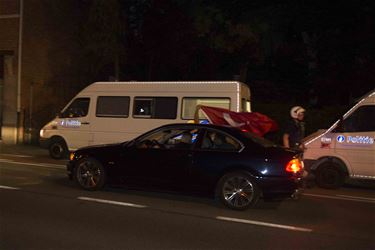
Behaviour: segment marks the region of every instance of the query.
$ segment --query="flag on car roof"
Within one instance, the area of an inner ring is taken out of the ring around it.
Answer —
[[[207,118],[211,124],[220,125],[227,125],[251,132],[263,137],[267,133],[275,131],[278,129],[277,123],[266,115],[256,112],[234,112],[227,109],[207,106],[198,105],[196,115],[200,109]]]

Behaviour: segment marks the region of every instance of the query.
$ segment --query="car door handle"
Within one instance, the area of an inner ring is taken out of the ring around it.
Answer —
[[[81,122],[82,125],[89,125],[91,123],[87,122]]]

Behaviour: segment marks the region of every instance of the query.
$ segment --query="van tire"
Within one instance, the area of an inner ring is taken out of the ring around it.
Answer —
[[[336,189],[342,186],[344,182],[345,179],[344,174],[339,165],[335,163],[331,162],[325,162],[327,163],[322,163],[318,168],[316,174],[316,182],[319,187],[329,189]]]
[[[49,147],[49,153],[50,157],[54,159],[58,159],[67,158],[68,153],[68,149],[65,142],[62,138],[54,138],[50,144]]]

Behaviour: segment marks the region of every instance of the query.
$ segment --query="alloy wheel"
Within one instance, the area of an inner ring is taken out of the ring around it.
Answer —
[[[224,199],[229,206],[239,209],[248,207],[254,199],[255,194],[254,193],[254,186],[248,177],[240,175],[238,176],[234,176],[229,178],[223,183],[222,190],[222,194]]]

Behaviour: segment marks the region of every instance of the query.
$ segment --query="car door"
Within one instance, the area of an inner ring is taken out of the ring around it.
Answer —
[[[340,124],[340,128],[336,129],[334,136],[335,149],[335,153],[348,162],[350,166],[353,177],[364,178],[375,178],[375,142],[374,144],[375,136],[375,105],[365,105],[358,108]]]
[[[232,167],[238,163],[240,165],[241,158],[239,153],[243,145],[236,139],[230,135],[218,130],[210,128],[200,132],[202,138],[199,142],[194,153],[194,157],[191,172],[191,185],[193,185],[195,189],[206,192],[211,192],[213,189],[217,179],[223,171],[225,169]]]
[[[145,136],[135,142],[122,157],[122,164],[124,180],[137,185],[142,185],[160,187],[168,189],[184,189],[189,185],[190,175],[190,169],[192,162],[193,152],[193,148],[195,144],[194,132],[190,129],[169,128],[160,130]],[[190,142],[188,141],[186,145],[182,145],[183,133],[189,133],[191,136]]]

